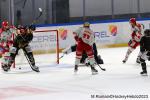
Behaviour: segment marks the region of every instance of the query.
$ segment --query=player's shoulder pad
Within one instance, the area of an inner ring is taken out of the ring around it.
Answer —
[[[141,27],[141,24],[137,23],[137,27]]]

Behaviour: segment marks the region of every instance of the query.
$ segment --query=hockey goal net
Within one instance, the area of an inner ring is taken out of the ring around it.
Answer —
[[[33,33],[33,39],[31,43],[30,44],[32,50],[34,55],[35,62],[37,66],[48,65],[50,65],[54,63],[55,64],[59,64],[59,41],[58,30],[38,30]],[[18,56],[16,56],[15,65],[14,67],[21,65],[27,65],[28,63],[22,50],[19,50]]]

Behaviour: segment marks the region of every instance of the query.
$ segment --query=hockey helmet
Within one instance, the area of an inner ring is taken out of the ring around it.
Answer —
[[[17,29],[25,29],[25,27],[21,25],[18,25]]]
[[[136,24],[136,19],[134,18],[130,18],[129,22],[135,24]]]
[[[3,21],[2,23],[2,27],[5,27],[9,25],[8,21]]]
[[[30,29],[33,31],[37,30],[36,29],[36,26],[34,25],[30,25],[29,28]]]
[[[86,22],[82,25],[85,27],[89,27],[90,25],[90,23],[88,22]]]
[[[146,36],[150,36],[150,29],[146,29],[144,32],[145,37]]]
[[[25,27],[21,25],[18,25],[17,29],[20,30],[20,33],[25,33]]]

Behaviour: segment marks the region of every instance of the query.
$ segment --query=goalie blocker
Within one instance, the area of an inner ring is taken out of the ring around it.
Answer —
[[[33,38],[33,34],[32,34],[35,29],[35,27],[33,25],[29,27],[24,27],[20,26],[18,29],[19,32],[18,33],[15,37],[13,45],[10,49],[9,56],[6,58],[5,59],[2,63],[2,66],[3,70],[7,72],[10,68],[11,66],[14,62],[16,56],[20,48],[21,49],[23,50],[28,61],[33,71],[39,72],[39,68],[35,65],[35,62],[31,48],[29,44],[32,40]]]

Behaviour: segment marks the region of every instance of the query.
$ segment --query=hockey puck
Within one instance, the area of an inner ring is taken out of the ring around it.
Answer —
[[[21,69],[21,67],[18,68]]]

